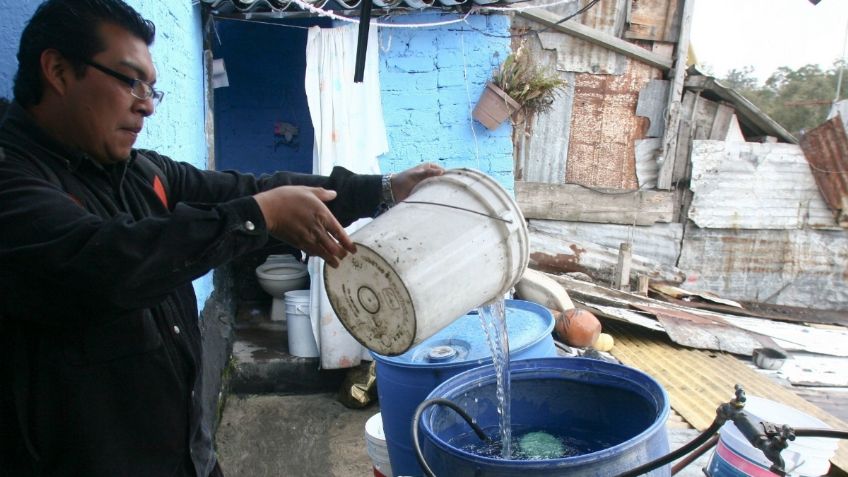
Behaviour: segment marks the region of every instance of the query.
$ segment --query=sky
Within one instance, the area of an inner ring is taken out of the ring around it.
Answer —
[[[753,76],[762,82],[780,66],[787,66],[796,69],[807,64],[820,64],[824,70],[832,68],[833,62],[843,57],[846,29],[848,25],[848,0],[822,0],[815,6],[808,0],[695,0],[691,38],[691,43],[700,64],[707,65],[715,76],[722,77],[732,68],[741,69],[747,65],[754,66]]]

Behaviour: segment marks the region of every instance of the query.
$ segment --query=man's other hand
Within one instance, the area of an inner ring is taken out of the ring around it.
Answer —
[[[301,186],[282,186],[259,193],[254,196],[264,216],[269,233],[273,236],[309,254],[323,259],[334,268],[339,265],[339,261],[349,253],[356,253],[356,247],[344,229],[327,207],[325,203],[336,198],[336,192],[320,188]]]
[[[393,174],[391,179],[392,193],[396,203],[406,199],[418,183],[428,178],[442,175],[444,171],[443,167],[430,163],[423,163],[399,173]]]

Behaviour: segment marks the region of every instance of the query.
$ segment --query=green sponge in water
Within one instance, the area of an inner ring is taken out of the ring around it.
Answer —
[[[552,459],[562,457],[564,450],[564,446],[557,438],[547,433],[539,431],[526,434],[519,439],[519,446],[521,450],[527,457],[527,459],[535,460],[540,459]]]

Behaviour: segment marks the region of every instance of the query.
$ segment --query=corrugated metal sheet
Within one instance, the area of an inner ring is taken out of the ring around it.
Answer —
[[[839,310],[848,310],[848,236],[844,231],[802,230],[728,230],[704,229],[690,225],[686,229],[678,267],[691,275],[684,288],[709,291],[729,299],[770,303],[782,305]]]
[[[661,138],[655,137],[635,141],[636,171],[639,189],[652,189],[656,187],[659,166],[657,162],[657,157],[661,154],[662,142]]]
[[[530,228],[545,233],[587,243],[592,243],[618,250],[620,244],[624,242],[632,243],[632,254],[652,260],[659,264],[672,267],[676,265],[680,250],[683,233],[683,225],[677,223],[659,224],[649,227],[589,223],[540,220],[530,220]]]
[[[531,229],[529,235],[530,241],[529,265],[534,269],[554,274],[573,272],[584,272],[600,283],[611,284],[617,280],[617,268],[619,252],[619,246],[611,247],[602,246],[595,243],[580,241],[568,236],[557,236]],[[674,267],[663,266],[649,259],[633,254],[631,258],[629,277],[630,283],[636,283],[640,275],[648,276],[651,280],[681,283],[687,277],[684,272]]]
[[[693,66],[685,80],[684,86],[688,89],[701,92],[702,96],[715,100],[721,100],[732,104],[735,110],[741,126],[747,136],[773,136],[784,142],[796,144],[798,140],[782,126],[767,115],[737,91],[724,85],[712,77],[703,75]]]
[[[560,76],[567,80],[566,89],[554,100],[549,111],[527,118],[527,124],[516,124],[513,130],[514,157],[516,162],[515,179],[521,181],[560,184],[565,182],[565,166],[569,142],[575,82],[575,73],[559,72]],[[525,45],[529,52],[538,63],[555,68],[556,53],[543,49],[540,43],[533,38],[529,38]]]
[[[692,167],[691,186],[694,196],[688,215],[699,227],[708,228],[743,229],[798,229],[807,226],[819,228],[832,228],[837,226],[815,183],[808,164],[799,146],[790,144],[730,143],[719,141],[697,140],[692,143],[691,161]]]
[[[626,74],[620,76],[585,74],[576,74],[571,133],[566,170],[566,181],[593,187],[603,187],[617,189],[637,189],[638,185],[635,170],[635,140],[643,138],[649,126],[648,119],[635,115],[640,90],[651,80],[661,77],[659,70],[636,61],[629,61]]]
[[[550,110],[529,119],[526,128],[518,124],[514,129],[514,139],[516,164],[515,179],[521,181],[560,184],[565,182],[565,167],[569,145],[574,89],[574,73],[561,73],[568,82],[566,89],[553,103]]]
[[[636,327],[604,320],[604,331],[613,335],[615,343],[611,353],[623,363],[646,372],[656,379],[669,394],[671,407],[698,430],[705,430],[715,418],[718,405],[733,398],[734,384],[742,384],[748,395],[764,397],[784,404],[821,419],[835,429],[845,429],[848,424],[798,396],[793,390],[784,388],[768,377],[754,370],[730,354],[711,351],[687,349],[658,338],[656,333]],[[842,440],[836,454],[830,461],[844,471],[848,467],[848,440]]]
[[[816,182],[825,200],[831,209],[836,212],[839,225],[848,228],[848,182],[848,139],[841,116],[837,115],[819,126],[811,130],[801,138],[801,147],[809,164]]]
[[[637,0],[630,3],[628,27],[624,34],[624,38],[642,40],[676,42],[679,37],[681,0]]]
[[[619,75],[624,73],[627,67],[627,58],[608,49],[565,34],[549,31],[545,31],[538,34],[543,48],[557,51],[557,68],[562,71]],[[583,14],[572,20],[606,33],[620,37],[624,28],[628,0],[603,0]],[[575,0],[575,1],[552,7],[548,10],[557,15],[563,17],[570,15],[586,4],[587,0]],[[529,26],[538,29],[538,24],[516,16],[513,24],[518,27]]]

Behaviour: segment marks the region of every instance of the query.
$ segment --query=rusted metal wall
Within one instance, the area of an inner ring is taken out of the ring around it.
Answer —
[[[702,228],[765,229],[799,229],[805,227],[824,228],[837,226],[815,183],[800,147],[792,144],[731,143],[720,141],[698,140],[692,142],[691,162],[692,166],[691,189],[694,194],[688,217]]]
[[[650,80],[660,78],[659,70],[635,61],[629,61],[625,75],[598,75],[583,73],[576,75],[570,140],[566,170],[566,181],[593,187],[601,187],[621,189],[637,189],[639,184],[636,177],[635,154],[636,140],[643,138],[649,126],[648,119],[636,115],[639,92]]]
[[[515,165],[515,177],[516,181],[562,184],[565,179],[565,168],[570,131],[574,93],[575,73],[559,72],[557,73],[568,82],[565,90],[556,97],[548,111],[526,117],[524,121],[514,124],[513,135]],[[543,49],[539,41],[531,36],[524,41],[524,46],[537,62],[555,70],[557,54],[553,51]]]
[[[848,235],[844,231],[804,230],[748,230],[704,229],[691,225],[685,230],[679,268],[689,273],[689,278],[683,287],[712,292],[724,297],[737,300],[765,302],[774,304],[848,311]]]
[[[848,138],[841,115],[836,116],[808,132],[801,139],[800,144],[816,182],[828,206],[835,212],[839,226],[848,227],[848,198]]]

